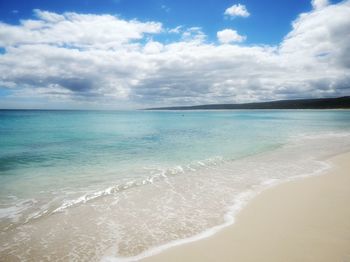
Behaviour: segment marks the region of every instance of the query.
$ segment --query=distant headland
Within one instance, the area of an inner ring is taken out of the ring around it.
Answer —
[[[237,104],[211,104],[191,106],[182,106],[166,107],[148,108],[143,110],[217,110],[224,109],[228,110],[249,109],[350,109],[350,96],[343,96],[345,97],[331,98],[308,99],[286,100],[282,100],[266,102],[247,103]]]

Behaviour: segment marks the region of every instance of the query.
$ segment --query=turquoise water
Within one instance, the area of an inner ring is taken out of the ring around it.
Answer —
[[[51,254],[54,261],[56,252],[54,247],[58,242],[59,229],[52,226],[52,232],[45,245],[51,247],[46,250],[28,243],[34,237],[42,237],[41,229],[48,223],[57,223],[56,219],[74,226],[80,213],[86,213],[91,220],[90,225],[104,224],[88,234],[97,235],[94,240],[88,240],[87,233],[78,227],[69,234],[72,241],[86,236],[86,242],[78,247],[67,246],[66,254],[81,255],[81,261],[88,253],[89,259],[98,260],[105,257],[136,256],[156,247],[181,239],[191,237],[225,222],[225,215],[240,193],[274,179],[284,179],[320,169],[317,165],[322,157],[342,151],[348,150],[350,129],[350,111],[293,111],[287,110],[257,111],[0,111],[0,225],[2,229],[0,254],[9,256],[28,253]],[[90,247],[90,252],[86,253],[82,246]],[[16,238],[20,247],[10,240]],[[285,161],[281,166],[273,164]],[[289,166],[290,172],[282,171]],[[311,159],[301,157],[303,153]]]

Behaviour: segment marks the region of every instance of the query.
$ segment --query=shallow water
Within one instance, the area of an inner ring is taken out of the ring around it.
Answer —
[[[84,261],[112,260],[122,257],[142,256],[185,239],[209,235],[216,228],[232,222],[235,214],[250,197],[269,185],[290,179],[319,173],[328,167],[323,160],[329,156],[350,149],[350,111],[292,111],[288,110],[256,111],[199,111],[195,112],[107,111],[0,111],[0,256],[6,261],[25,260]]]

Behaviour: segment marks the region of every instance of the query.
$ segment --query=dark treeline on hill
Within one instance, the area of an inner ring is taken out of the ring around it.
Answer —
[[[289,100],[283,100],[267,102],[250,103],[238,104],[211,104],[207,105],[187,106],[164,107],[156,108],[149,108],[144,110],[207,110],[230,109],[287,109],[339,109],[350,108],[350,96],[344,96],[346,97],[332,98],[309,99]]]

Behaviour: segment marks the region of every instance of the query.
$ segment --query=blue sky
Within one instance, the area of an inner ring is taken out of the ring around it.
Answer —
[[[241,1],[223,0],[218,1],[214,0],[199,1],[195,0],[179,0],[175,1],[157,0],[80,0],[76,1],[66,0],[58,1],[36,0],[14,0],[8,1],[2,0],[0,3],[0,13],[1,21],[8,23],[15,24],[19,23],[19,19],[27,19],[33,17],[33,10],[38,9],[61,13],[69,11],[80,13],[105,14],[110,14],[117,15],[125,19],[138,19],[142,21],[161,21],[166,27],[174,27],[181,25],[188,27],[202,27],[204,32],[212,39],[215,39],[217,31],[223,28],[232,27],[248,35],[247,43],[278,44],[282,39],[291,29],[291,23],[300,13],[308,11],[312,8],[311,3],[307,1],[283,0],[276,1],[270,0],[245,0]],[[247,19],[238,18],[234,19],[228,19],[223,16],[224,11],[230,6],[238,3],[245,5],[252,15]]]
[[[269,0],[215,1],[119,0],[49,1],[45,0],[9,1],[0,0],[0,69],[2,73],[0,80],[0,108],[136,108],[146,106],[263,101],[278,99],[337,96],[349,94],[349,61],[343,56],[348,53],[350,24],[349,1],[335,1],[319,0],[305,1],[285,0],[275,1]]]

